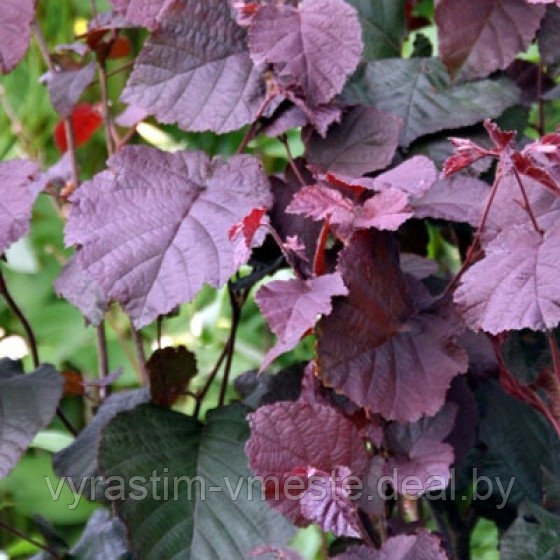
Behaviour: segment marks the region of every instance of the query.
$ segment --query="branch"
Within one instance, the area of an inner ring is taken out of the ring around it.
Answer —
[[[535,230],[541,237],[545,234],[539,226],[533,211],[525,188],[522,182],[519,174],[516,168],[513,166],[513,172],[522,195],[524,203],[523,206],[524,209],[528,214]]]
[[[141,378],[144,385],[149,385],[149,375],[146,366],[147,361],[142,338],[140,331],[136,330],[134,326],[131,321],[131,329],[132,337],[134,342]]]
[[[63,557],[55,550],[48,546],[48,545],[35,540],[24,533],[4,522],[0,520],[0,528],[4,529],[5,531],[22,539],[34,546],[47,552],[51,555],[57,560],[63,560]]]

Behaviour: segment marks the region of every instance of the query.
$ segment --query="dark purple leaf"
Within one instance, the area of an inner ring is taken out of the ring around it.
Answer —
[[[84,272],[78,261],[77,257],[74,255],[65,265],[60,275],[54,283],[55,290],[58,295],[66,299],[80,310],[89,323],[95,326],[99,325],[103,319],[108,306],[108,301],[101,288],[88,274]]]
[[[151,30],[155,30],[162,15],[168,7],[177,0],[111,0],[115,10],[123,14],[126,20],[137,25],[146,27]]]
[[[262,287],[255,296],[255,300],[273,332],[277,335],[277,343],[266,355],[261,366],[261,371],[268,367],[273,360],[280,355],[294,348],[305,333],[316,324],[318,315],[328,315],[332,310],[331,300],[333,296],[346,295],[348,292],[339,273],[333,273],[307,280],[295,279],[284,281],[273,281]]]
[[[92,82],[95,76],[96,70],[96,64],[92,62],[82,68],[75,70],[63,70],[59,72],[49,73],[48,78],[48,89],[51,102],[56,111],[63,117],[68,117],[79,100],[83,92]]]
[[[422,280],[434,274],[438,271],[439,267],[438,263],[436,261],[410,253],[401,253],[400,258],[400,265],[404,273],[412,276],[418,280]]]
[[[540,55],[540,59],[546,66],[551,67],[560,61],[560,41],[558,37],[557,30],[560,23],[560,0],[557,0],[556,5],[548,7],[537,36]]]
[[[3,0],[0,3],[0,72],[5,74],[11,71],[19,62],[25,54],[28,48],[31,35],[31,24],[35,16],[35,4],[34,0]]]
[[[260,73],[252,64],[247,49],[245,32],[232,18],[228,0],[175,0],[160,18],[160,25],[147,41],[137,60],[122,97],[126,103],[134,104],[152,114],[162,123],[177,123],[183,129],[193,131],[210,130],[221,133],[237,129],[253,121],[264,100],[264,86]]]
[[[7,161],[0,162],[0,255],[4,252],[11,244],[28,233],[31,219],[31,212],[37,193],[33,186],[40,176],[39,166],[31,160],[15,159]]]
[[[349,292],[348,298],[336,302],[330,316],[321,320],[318,326],[318,356],[319,374],[323,382],[344,394],[358,404],[389,419],[414,422],[424,414],[435,414],[443,404],[449,383],[459,373],[466,371],[467,361],[464,351],[455,344],[455,339],[461,329],[459,322],[441,305],[431,308],[426,307],[431,301],[412,304],[404,278],[399,268],[397,254],[390,238],[378,233],[355,235],[339,257],[339,265]]]
[[[24,375],[18,362],[5,358],[0,361],[0,478],[2,478],[13,468],[38,432],[49,424],[53,417],[62,395],[63,389],[63,377],[50,365],[42,365],[30,374]]]
[[[450,467],[454,459],[453,449],[451,445],[443,442],[450,434],[454,426],[458,407],[452,404],[446,404],[434,417],[424,417],[414,423],[402,424],[395,422],[389,425],[385,433],[386,444],[391,454],[385,465],[385,474],[395,479],[397,485],[396,489],[399,493],[411,496],[418,496],[430,490],[442,489],[446,487],[451,476]]]
[[[560,229],[557,225],[548,230],[543,236],[526,226],[513,226],[504,231],[486,247],[486,254],[483,259],[472,266],[464,275],[454,297],[460,311],[467,324],[475,330],[481,329],[493,334],[509,330],[519,330],[525,328],[536,330],[549,330],[555,328],[560,321],[560,285],[558,281],[560,257]]]
[[[365,546],[350,547],[346,552],[341,555],[335,556],[336,560],[447,560],[447,556],[443,550],[439,538],[423,529],[418,535],[403,535],[392,537],[386,541],[380,550],[376,550]]]
[[[413,201],[412,208],[416,217],[441,219],[460,222],[466,222],[476,227],[480,222],[485,202],[489,194],[490,190],[487,184],[475,178],[462,175],[457,175],[435,182],[427,192]]]
[[[270,477],[271,484],[266,484],[267,498],[272,505],[297,524],[303,526],[318,519],[308,519],[302,510],[300,501],[307,487],[308,467],[332,475],[336,468],[345,467],[355,476],[363,476],[368,464],[368,455],[355,425],[334,408],[326,405],[298,401],[296,402],[281,402],[259,408],[256,412],[249,415],[251,434],[246,449],[252,471],[263,478]],[[288,476],[301,482],[299,492],[293,487],[284,486]],[[278,493],[272,484],[275,480],[280,481]]]
[[[179,304],[192,300],[204,283],[217,287],[223,285],[234,271],[234,247],[228,238],[228,230],[254,207],[268,207],[271,203],[269,184],[258,160],[251,156],[234,156],[226,162],[219,158],[211,160],[202,151],[168,153],[142,146],[126,147],[109,160],[109,168],[81,186],[72,197],[73,205],[66,229],[66,243],[80,246],[77,252],[82,269],[97,281],[108,297],[121,303],[134,320],[136,327],[143,327],[159,315],[167,313]]]
[[[195,355],[182,346],[176,348],[169,347],[156,350],[146,364],[150,380],[150,386],[151,402],[163,407],[170,408],[178,398],[185,396],[191,379],[197,374],[197,363]]]
[[[346,467],[336,467],[332,474],[323,472],[312,467],[308,467],[307,474],[309,485],[301,499],[301,510],[303,515],[307,520],[317,523],[323,531],[332,533],[339,536],[360,537],[360,521],[356,502],[353,498],[351,491],[352,489],[348,482],[353,473]]]
[[[288,84],[293,82],[301,88],[308,103],[313,107],[328,102],[336,95],[341,92],[348,76],[353,73],[359,61],[363,48],[361,37],[361,28],[355,9],[342,0],[302,0],[298,7],[285,4],[269,4],[261,7],[252,19],[249,34],[251,56],[257,65],[268,63],[272,64],[276,74]]]
[[[346,175],[358,177],[387,167],[391,162],[398,146],[398,142],[403,123],[401,119],[371,107],[356,107],[345,114],[341,123],[330,128],[326,138],[322,139],[319,134],[313,134],[307,144],[307,156],[310,162],[315,164],[323,169]]]
[[[486,76],[498,69],[504,69],[512,62],[520,51],[525,51],[534,37],[545,12],[544,6],[532,6],[525,0],[471,0],[467,2],[460,0],[440,0],[436,7],[435,13],[441,57],[451,73],[459,73],[461,78],[466,79]]]

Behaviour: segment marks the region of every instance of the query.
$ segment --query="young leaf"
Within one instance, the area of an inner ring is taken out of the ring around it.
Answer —
[[[300,400],[295,402],[280,402],[262,407],[248,416],[252,434],[246,446],[251,468],[255,474],[271,481],[266,487],[268,502],[298,525],[305,526],[312,522],[328,523],[328,504],[324,502],[313,507],[302,504],[311,474],[309,468],[321,473],[319,478],[328,478],[330,484],[337,468],[345,467],[352,475],[359,477],[364,474],[368,464],[368,457],[364,445],[354,424],[333,407],[316,403],[308,403]],[[339,529],[349,528],[352,515],[341,515]],[[335,519],[342,513],[337,509],[334,513]],[[308,494],[305,501],[310,501],[313,497]],[[298,484],[290,486],[290,480]]]
[[[421,530],[417,535],[401,535],[389,538],[384,544],[380,550],[373,550],[365,546],[350,547],[344,554],[335,557],[335,560],[447,560],[447,556],[443,550],[439,538],[425,530]]]
[[[412,303],[404,278],[399,268],[397,256],[392,240],[379,233],[355,234],[340,256],[339,263],[349,294],[348,298],[335,302],[332,313],[318,324],[318,343],[317,347],[319,374],[324,383],[342,393],[358,404],[389,419],[395,419],[402,422],[418,420],[423,414],[434,415],[444,403],[446,391],[452,379],[467,368],[466,354],[454,342],[462,327],[444,308],[430,308],[431,300]]]
[[[33,186],[34,182],[38,180],[40,174],[38,165],[31,160],[15,159],[7,161],[0,162],[0,252],[1,255],[11,244],[27,234],[29,230],[32,209],[37,193]]]
[[[446,404],[435,416],[423,418],[414,423],[403,424],[393,423],[389,425],[385,432],[386,444],[392,455],[385,464],[385,474],[391,477],[396,473],[397,491],[403,494],[415,496],[422,494],[429,490],[441,489],[446,487],[451,476],[450,467],[454,457],[452,446],[442,441],[449,436],[453,429],[457,414],[458,406],[451,404]],[[415,484],[409,484],[412,478]]]
[[[276,74],[288,84],[295,82],[302,90],[308,105],[315,106],[329,102],[334,96],[341,92],[347,78],[357,67],[363,48],[361,37],[361,29],[355,10],[343,0],[304,0],[296,7],[284,3],[263,5],[252,18],[249,33],[249,43],[252,60],[258,65],[266,63],[272,64]]]
[[[253,121],[264,99],[264,85],[259,71],[252,64],[247,48],[245,30],[239,27],[232,18],[228,0],[175,0],[161,16],[158,29],[151,35],[137,59],[132,73],[121,98],[124,102],[136,105],[154,115],[162,123],[176,123],[185,130],[194,131],[210,130],[221,133],[237,129]]]
[[[102,431],[109,422],[121,411],[130,410],[143,403],[148,402],[150,397],[149,392],[145,387],[141,389],[124,391],[109,396],[99,408],[93,419],[78,436],[72,444],[54,455],[53,464],[56,474],[61,477],[67,477],[72,483],[74,488],[79,489],[84,496],[102,499],[104,486],[99,478],[97,453]]]
[[[61,297],[63,297],[78,308],[89,323],[95,326],[99,325],[103,319],[108,306],[108,301],[99,285],[87,274],[83,270],[78,261],[76,255],[73,255],[64,267],[60,275],[56,280],[54,286],[56,293]]]
[[[546,232],[543,237],[528,226],[518,227],[513,226],[503,232],[486,247],[486,256],[474,265],[463,275],[461,283],[454,296],[455,301],[468,325],[475,330],[481,329],[495,335],[504,331],[528,328],[534,330],[554,329],[560,321],[560,288],[557,280],[559,271],[560,253],[560,228],[555,226]]]
[[[282,281],[273,281],[260,288],[256,295],[255,300],[273,332],[277,335],[278,340],[275,346],[267,353],[261,366],[261,371],[267,368],[275,358],[295,347],[301,338],[316,322],[318,314],[328,315],[332,310],[331,300],[333,296],[347,295],[348,292],[339,273],[332,273],[307,280],[297,279]]]
[[[483,0],[471,0],[467,2],[460,0],[442,0],[437,3],[435,13],[441,57],[451,74],[459,73],[460,79],[468,79],[484,77],[497,70],[506,68],[515,58],[520,51],[525,51],[534,37],[545,12],[544,6],[532,6],[525,0],[498,0],[490,2]]]
[[[66,243],[79,245],[78,258],[84,271],[97,281],[108,297],[121,303],[139,328],[171,310],[177,305],[192,300],[204,283],[217,287],[223,285],[235,271],[233,255],[234,249],[228,237],[228,231],[255,207],[269,207],[272,201],[267,179],[258,160],[251,156],[234,156],[226,162],[220,159],[211,160],[202,152],[184,152],[168,153],[142,146],[126,147],[109,160],[109,168],[81,186],[72,197],[73,205],[66,229]]]
[[[404,126],[400,140],[402,146],[407,147],[418,137],[441,130],[457,128],[474,124],[486,118],[495,118],[519,100],[519,90],[506,78],[480,80],[462,84],[452,84],[443,64],[436,58],[415,58],[411,59],[388,59],[370,62],[351,79],[343,95],[345,101],[352,104],[373,105],[379,109],[403,118]]]
[[[312,135],[307,143],[307,156],[310,162],[315,164],[323,169],[342,174],[357,177],[385,168],[390,164],[397,148],[399,137],[403,123],[401,119],[371,107],[355,107],[345,114],[341,123],[331,127],[325,139],[316,133]]]
[[[115,502],[118,514],[127,527],[132,547],[140,560],[154,559],[167,560],[182,558],[245,560],[248,553],[258,545],[284,545],[293,532],[284,520],[267,507],[261,498],[260,487],[252,487],[243,446],[248,434],[244,407],[236,405],[209,412],[205,426],[188,416],[150,405],[142,405],[135,410],[118,415],[104,430],[99,450],[100,466],[106,477],[116,477],[124,483],[115,485],[112,492],[126,491],[125,498]],[[143,500],[134,499],[140,490],[148,494]],[[162,499],[167,488],[169,500]]]
[[[0,478],[4,477],[13,468],[38,432],[49,424],[53,417],[62,396],[63,386],[63,377],[50,365],[42,365],[30,374],[24,375],[19,363],[3,357],[0,361],[0,446],[2,450],[0,457]]]
[[[95,76],[96,70],[96,62],[92,62],[76,70],[63,70],[59,72],[49,73],[47,85],[51,102],[56,111],[63,117],[68,117],[84,91],[92,82]]]
[[[35,4],[34,0],[3,0],[0,3],[0,72],[4,74],[10,72],[19,62],[25,54],[28,48],[31,36],[31,25],[35,16]]]

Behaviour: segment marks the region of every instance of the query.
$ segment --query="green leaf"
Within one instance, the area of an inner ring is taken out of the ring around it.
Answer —
[[[406,0],[348,0],[348,2],[356,8],[362,26],[364,47],[363,59],[367,61],[384,58],[400,57],[402,46],[406,33],[405,6]]]
[[[4,477],[13,468],[38,432],[49,424],[53,417],[62,395],[63,385],[62,376],[50,365],[42,365],[34,372],[28,375],[24,375],[18,362],[3,358],[0,362],[0,478]]]
[[[351,104],[361,104],[370,105],[403,118],[405,123],[401,135],[400,144],[406,148],[418,137],[442,130],[472,125],[486,118],[494,118],[519,101],[519,90],[509,79],[505,78],[479,80],[457,85],[452,84],[448,74],[442,63],[437,58],[415,58],[413,59],[389,59],[369,62],[351,79],[343,93],[344,101]]]
[[[544,509],[534,504],[526,503],[521,508],[518,518],[502,538],[501,549],[502,558],[509,560],[557,560],[560,556],[560,517],[548,512]]]
[[[221,560],[245,560],[247,553],[257,546],[266,544],[283,545],[292,533],[286,521],[268,507],[261,498],[259,485],[251,484],[244,444],[250,432],[245,418],[246,409],[239,404],[211,411],[205,425],[188,416],[148,404],[118,415],[103,432],[99,453],[100,468],[106,477],[108,497],[125,498],[115,502],[118,514],[127,526],[133,548],[141,560]],[[148,495],[143,499],[138,499],[144,490]],[[253,492],[252,499],[248,499],[251,485]],[[162,500],[167,488],[168,498]],[[238,489],[237,499],[231,499]]]
[[[556,474],[560,474],[560,439],[548,421],[538,412],[526,404],[504,393],[497,383],[487,383],[476,392],[480,410],[480,439],[483,445],[473,460],[472,467],[477,467],[477,477],[487,476],[491,479],[493,492],[490,501],[499,504],[503,501],[495,481],[499,480],[503,488],[507,488],[513,479],[513,483],[508,505],[516,506],[523,500],[538,502],[542,499],[542,467]],[[481,493],[485,492],[486,488],[479,488]]]

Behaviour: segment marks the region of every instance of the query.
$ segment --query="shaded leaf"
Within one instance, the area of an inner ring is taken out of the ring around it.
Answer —
[[[4,252],[11,244],[27,234],[30,226],[32,208],[37,194],[32,187],[39,176],[39,166],[31,160],[15,159],[7,161],[0,162],[0,255]]]
[[[293,81],[302,89],[306,100],[310,106],[317,106],[328,102],[337,94],[341,92],[347,78],[355,69],[359,61],[363,48],[360,25],[355,10],[342,0],[304,0],[296,7],[286,4],[264,4],[252,18],[249,33],[249,41],[251,56],[255,64],[271,63],[278,76],[289,84]]]
[[[444,441],[452,432],[457,414],[458,406],[451,404],[446,404],[434,417],[424,417],[413,423],[404,424],[394,423],[390,424],[385,432],[386,444],[392,455],[387,461],[385,467],[385,472],[389,477],[395,475],[398,493],[414,496],[420,495],[430,490],[442,489],[446,487],[451,476],[450,467],[454,459],[453,447]]]
[[[364,47],[363,60],[369,60],[384,58],[397,57],[401,56],[402,44],[406,35],[405,0],[348,0],[348,3],[355,7],[362,27]]]
[[[54,455],[53,460],[54,470],[59,477],[67,477],[77,491],[79,490],[85,496],[98,499],[102,497],[104,488],[102,482],[95,479],[99,475],[97,453],[102,430],[119,412],[132,409],[141,404],[148,402],[150,396],[147,388],[124,391],[110,395],[99,408],[93,419],[83,430],[71,445]]]
[[[326,170],[357,177],[387,167],[391,162],[397,148],[400,133],[402,126],[402,120],[372,107],[355,107],[345,114],[341,123],[330,128],[324,140],[317,133],[313,134],[307,143],[307,156],[308,160]]]
[[[389,59],[370,62],[351,79],[343,95],[344,101],[354,104],[372,105],[381,110],[403,118],[404,126],[400,140],[402,146],[407,147],[418,137],[442,130],[472,125],[486,118],[495,118],[519,100],[519,90],[506,78],[480,80],[462,84],[453,85],[442,63],[434,58],[415,58],[413,59]]]
[[[437,4],[435,12],[441,58],[452,74],[459,73],[460,78],[465,79],[484,77],[499,69],[505,69],[515,58],[520,51],[525,51],[535,35],[545,11],[544,6],[532,6],[525,0],[498,0],[490,2],[486,0],[474,0],[467,2],[460,0],[440,0]]]
[[[95,62],[91,62],[82,68],[75,70],[63,70],[59,72],[50,73],[48,79],[47,85],[51,102],[57,112],[63,117],[69,117],[85,89],[91,84],[95,76],[96,70],[96,66]]]
[[[18,362],[3,357],[0,362],[0,478],[4,477],[16,464],[38,432],[49,424],[53,417],[62,396],[63,386],[63,377],[50,365],[42,365],[30,374],[24,375]]]
[[[249,498],[249,473],[243,446],[248,433],[244,407],[237,405],[210,411],[205,426],[188,416],[150,405],[142,405],[135,410],[118,415],[104,430],[100,446],[100,466],[106,477],[121,477],[128,492],[141,488],[149,495],[141,501],[129,496],[115,504],[119,515],[127,527],[132,547],[140,559],[157,558],[161,560],[176,558],[245,560],[248,553],[258,545],[283,545],[293,532],[281,517],[272,512],[260,498],[260,488],[252,488],[252,499]],[[167,479],[176,480],[180,477],[181,483],[168,488],[170,500],[161,500]],[[151,478],[154,472],[161,478],[153,483]],[[140,476],[145,483],[137,482]]]
[[[557,32],[560,22],[560,4],[557,0],[557,6],[552,6],[548,7],[540,29],[537,36],[540,54],[542,62],[549,67],[560,63],[560,39]]]
[[[560,229],[556,226],[546,232],[543,238],[536,232],[526,227],[517,227],[513,226],[500,234],[495,240],[488,244],[484,258],[469,268],[462,278],[461,283],[454,296],[455,301],[463,317],[469,326],[475,330],[481,329],[493,334],[509,330],[517,330],[525,328],[536,330],[553,329],[560,321],[560,291],[557,280],[560,260]]]
[[[264,86],[259,71],[253,66],[247,50],[245,30],[239,27],[232,17],[228,0],[175,0],[161,16],[158,29],[151,35],[137,59],[122,96],[124,102],[135,105],[154,115],[160,123],[177,123],[182,129],[192,131],[210,130],[221,133],[237,129],[253,121],[264,99]]]
[[[182,346],[176,348],[170,347],[156,350],[151,356],[146,364],[149,373],[150,383],[151,402],[160,406],[169,408],[179,398],[185,395],[190,381],[197,373],[197,364],[195,355]]]
[[[34,0],[3,0],[0,4],[0,72],[5,74],[11,71],[19,62],[25,54],[28,48],[31,36],[31,24],[35,16],[35,5]]]
[[[108,301],[99,285],[87,274],[83,270],[78,261],[76,255],[73,255],[64,267],[60,275],[55,281],[54,286],[56,293],[61,297],[63,297],[78,308],[90,324],[96,326],[100,324],[108,307]]]
[[[339,273],[332,273],[307,280],[297,279],[269,282],[256,293],[255,300],[266,319],[271,329],[278,337],[276,345],[267,353],[261,366],[261,371],[268,367],[273,360],[280,355],[294,348],[305,333],[316,324],[318,315],[328,315],[332,310],[331,297],[339,295],[346,295],[348,292]]]
[[[452,379],[467,368],[466,354],[454,343],[462,327],[443,305],[431,307],[424,294],[416,303],[412,302],[403,276],[399,268],[396,250],[391,239],[381,234],[356,234],[339,256],[339,263],[349,294],[348,298],[335,302],[332,314],[318,323],[318,356],[319,374],[323,382],[341,392],[358,404],[389,419],[404,421],[414,421],[424,414],[435,414],[443,404],[448,386]]]
[[[66,229],[66,243],[79,245],[77,255],[83,270],[94,278],[110,298],[120,302],[139,328],[149,323],[159,315],[169,312],[178,304],[192,300],[204,283],[217,287],[223,285],[235,270],[233,255],[234,249],[228,237],[229,229],[255,207],[270,206],[271,198],[268,182],[258,160],[251,156],[233,156],[226,162],[220,159],[211,160],[202,151],[168,153],[142,146],[129,146],[109,160],[109,168],[81,186],[72,197],[73,205]]]

